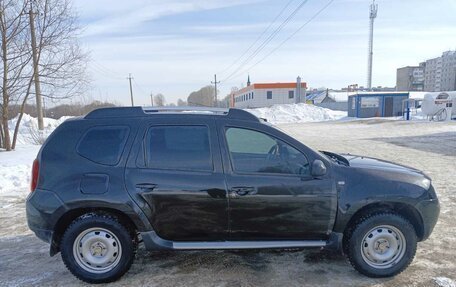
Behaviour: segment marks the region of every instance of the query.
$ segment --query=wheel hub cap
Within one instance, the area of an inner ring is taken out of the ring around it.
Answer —
[[[380,254],[384,254],[387,250],[388,249],[390,248],[389,243],[387,240],[383,239],[380,239],[375,242],[375,246],[374,248],[376,252]]]
[[[369,265],[375,268],[382,269],[389,268],[399,262],[404,256],[406,248],[406,241],[402,232],[396,227],[388,225],[382,225],[371,229],[371,230],[366,233],[361,243],[361,254],[365,262]]]
[[[90,248],[91,252],[93,256],[101,257],[105,255],[106,253],[106,246],[101,242],[97,241],[96,243],[92,244],[92,246]]]
[[[114,234],[108,230],[103,228],[90,228],[80,233],[74,242],[73,247],[73,255],[78,265],[85,270],[94,273],[104,273],[109,271],[116,267],[120,260],[122,251],[120,242]]]

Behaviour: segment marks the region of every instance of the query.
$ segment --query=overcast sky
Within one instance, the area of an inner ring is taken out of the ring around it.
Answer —
[[[76,0],[75,5],[83,29],[82,46],[91,52],[90,72],[93,80],[90,94],[93,99],[108,100],[127,105],[130,101],[127,75],[132,72],[135,105],[149,105],[151,93],[164,93],[167,102],[176,102],[178,98],[186,99],[189,93],[211,82],[215,72],[222,83],[218,86],[222,97],[229,93],[231,87],[245,85],[248,73],[252,82],[294,82],[298,74],[311,87],[341,88],[354,83],[365,85],[367,69],[368,19],[370,0],[336,0],[292,38],[263,61],[252,68],[248,68],[261,60],[326,5],[329,0],[308,0],[296,15],[265,48],[233,77],[224,81],[242,62],[237,60],[286,6],[282,14],[257,44],[262,42],[304,1],[276,0],[271,1],[251,0],[127,0],[123,1],[101,0],[94,1]],[[440,56],[443,51],[456,48],[456,0],[378,0],[378,16],[375,22],[374,45],[373,86],[395,86],[395,74],[398,67],[417,64],[426,59]]]

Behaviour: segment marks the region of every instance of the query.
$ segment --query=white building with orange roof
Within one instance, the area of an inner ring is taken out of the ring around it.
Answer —
[[[240,108],[249,108],[268,107],[277,104],[291,104],[305,101],[305,93],[307,86],[305,82],[301,82],[301,78],[299,76],[296,82],[278,83],[250,83],[250,79],[248,79],[246,87],[239,90],[231,95],[231,107]]]

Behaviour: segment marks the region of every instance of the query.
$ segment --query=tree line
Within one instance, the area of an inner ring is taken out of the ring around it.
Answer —
[[[208,85],[203,87],[196,91],[191,92],[185,101],[180,98],[177,100],[177,106],[184,106],[205,107],[220,107],[225,108],[229,107],[229,95],[220,100],[215,101],[215,89],[213,85]],[[172,103],[167,103],[164,94],[159,93],[152,96],[153,102],[152,104],[159,107],[164,106],[176,106],[176,104]]]

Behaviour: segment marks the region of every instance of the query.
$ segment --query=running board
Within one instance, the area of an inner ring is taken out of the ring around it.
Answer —
[[[231,241],[209,242],[173,242],[173,249],[180,250],[195,250],[222,249],[249,249],[286,248],[295,248],[318,247],[322,247],[326,246],[326,241],[315,241],[309,240],[307,241]]]
[[[165,249],[170,250],[205,250],[238,249],[269,249],[298,248],[327,247],[330,242],[322,240],[306,240],[296,241],[292,240],[274,241],[221,241],[199,242],[178,242],[166,240],[160,237],[153,231],[141,232],[141,237],[147,250],[161,250]]]

